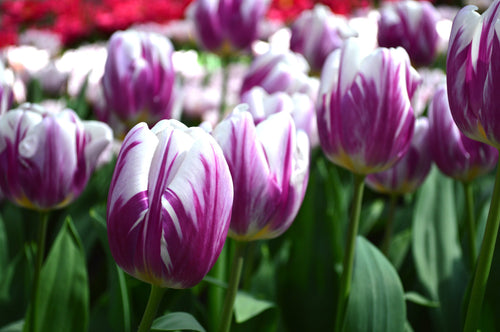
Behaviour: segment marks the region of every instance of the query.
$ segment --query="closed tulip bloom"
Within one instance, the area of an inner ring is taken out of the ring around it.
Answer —
[[[475,6],[466,6],[458,13],[453,22],[447,57],[447,83],[448,95],[452,116],[458,127],[465,135],[471,138],[500,148],[500,104],[497,97],[500,86],[500,40],[498,33],[500,26],[499,18],[500,12],[500,1],[496,0],[481,16],[475,11]]]
[[[196,0],[188,11],[188,14],[194,22],[196,35],[203,48],[210,51],[225,54],[248,48],[258,37],[258,29],[259,23],[266,14],[269,4],[269,0]]]
[[[365,56],[357,39],[348,39],[340,50],[334,51],[328,58],[322,71],[320,92],[317,110],[318,131],[321,145],[324,152],[331,161],[358,174],[366,174],[380,172],[388,169],[404,155],[410,144],[413,134],[415,119],[410,100],[419,83],[419,75],[410,65],[407,53],[402,48],[394,49],[379,48]]]
[[[155,33],[128,30],[115,32],[111,37],[108,44],[108,55],[102,80],[103,90],[106,104],[104,116],[108,116],[109,119],[102,119],[112,122],[114,117],[131,127],[140,121],[144,121],[153,124],[162,119],[176,118],[178,109],[175,86],[175,74],[172,61],[173,46],[167,38]]]
[[[367,185],[376,191],[389,194],[402,194],[414,192],[423,182],[429,173],[432,162],[430,147],[429,122],[426,117],[421,117],[416,120],[414,132],[410,147],[402,158],[391,168],[383,172],[370,174],[366,177],[365,181]]]
[[[85,187],[95,167],[102,152],[112,143],[112,131],[106,124],[95,121],[81,121],[73,111],[68,109],[56,114],[48,114],[46,110],[40,106],[31,104],[23,104],[17,109],[9,111],[0,117],[0,167],[2,171],[0,177],[0,188],[6,198],[21,206],[41,211],[64,207],[77,198]]]
[[[246,106],[240,105],[234,110],[232,114],[218,125],[213,131],[213,135],[221,146],[229,166],[234,182],[234,201],[229,236],[242,241],[248,241],[275,238],[289,228],[295,217],[303,200],[308,179],[309,169],[309,143],[306,134],[301,131],[297,132],[290,114],[282,112],[271,115],[256,126],[250,113],[246,110]]]
[[[240,92],[240,96],[244,94],[254,87],[259,86],[263,88],[267,93],[284,92],[291,94],[298,92],[307,94],[311,96],[315,94],[315,80],[307,76],[307,72],[309,67],[303,57],[291,51],[284,52],[271,49],[267,52],[258,56],[253,60],[251,65],[243,80]]]
[[[316,5],[313,9],[304,11],[294,22],[291,27],[291,32],[290,49],[303,55],[307,60],[313,72],[320,72],[327,56],[333,51],[341,46],[346,38],[355,36],[356,32],[348,27],[345,17],[333,14],[329,8],[323,5]]]
[[[433,158],[440,170],[448,176],[464,182],[469,182],[473,180],[477,177],[490,171],[495,167],[498,157],[498,152],[495,148],[484,143],[473,140],[467,137],[459,130],[452,117],[448,101],[447,91],[443,85],[435,94],[429,106],[429,113],[431,128],[431,150]]]
[[[118,157],[109,192],[107,211],[107,222],[108,236],[111,252],[118,266],[134,277],[157,286],[180,289],[195,286],[207,274],[217,259],[224,245],[229,225],[233,198],[233,187],[230,173],[221,149],[210,135],[200,128],[188,128],[176,120],[164,120],[159,122],[150,130],[145,123],[140,123],[131,129],[125,138]]]
[[[386,4],[380,11],[380,18],[378,24],[378,32],[377,37],[379,45],[383,47],[396,47],[400,46],[407,50],[411,60],[416,65],[429,65],[435,60],[439,41],[439,35],[436,28],[440,16],[437,10],[430,2],[406,0],[401,2]]]

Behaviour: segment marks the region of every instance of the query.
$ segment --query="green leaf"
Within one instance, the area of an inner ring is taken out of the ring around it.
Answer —
[[[408,292],[406,293],[405,294],[405,298],[406,300],[422,306],[433,307],[437,307],[439,306],[439,302],[428,299],[422,295],[418,293],[414,292]]]
[[[357,236],[355,258],[353,273],[353,279],[349,298],[346,311],[346,315],[343,331],[356,332],[372,331],[371,332],[403,331],[406,319],[406,308],[403,289],[400,279],[395,269],[380,251],[363,237]]]
[[[394,236],[390,244],[388,256],[395,268],[399,270],[409,250],[411,243],[411,237],[412,237],[410,229],[405,229]]]
[[[20,332],[23,330],[24,324],[24,319],[21,320],[17,321],[16,321],[9,324],[0,328],[0,332]]]
[[[35,325],[35,331],[87,331],[89,320],[89,294],[87,273],[83,248],[70,218],[68,217],[63,225],[41,270],[39,291],[36,299],[37,311]]]
[[[461,317],[461,303],[466,284],[466,275],[459,241],[453,181],[439,173],[434,167],[417,196],[413,219],[413,233],[412,250],[419,279],[431,299],[440,303],[439,308],[433,309],[436,329],[454,331],[460,330],[461,321],[456,317]]]
[[[166,331],[187,330],[205,332],[205,330],[197,320],[191,314],[183,312],[173,312],[160,317],[154,320],[151,330],[154,331]]]
[[[242,323],[258,315],[262,312],[268,309],[275,307],[275,304],[269,301],[258,299],[247,293],[242,291],[239,291],[236,296],[234,307],[235,319],[237,323]]]

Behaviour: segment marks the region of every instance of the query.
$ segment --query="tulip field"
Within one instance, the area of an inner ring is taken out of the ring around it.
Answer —
[[[0,332],[291,331],[388,332],[433,331],[500,332],[500,245],[497,240],[500,223],[500,105],[497,91],[500,86],[500,1],[468,1],[203,0],[177,1],[3,0],[0,4]]]

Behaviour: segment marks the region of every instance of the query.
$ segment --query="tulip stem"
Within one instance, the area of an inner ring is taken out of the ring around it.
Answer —
[[[238,288],[242,270],[246,246],[246,242],[242,242],[236,241],[236,246],[231,269],[229,280],[228,288],[226,294],[221,318],[219,332],[228,332],[230,329],[232,318],[233,308]]]
[[[343,324],[345,313],[345,309],[350,292],[352,274],[355,249],[356,237],[358,232],[361,207],[364,188],[364,181],[365,175],[354,174],[354,194],[351,213],[351,218],[347,232],[347,239],[343,262],[343,269],[341,277],[338,298],[335,325],[335,331],[341,331]]]
[[[483,239],[476,266],[474,277],[472,280],[472,288],[468,306],[464,328],[464,332],[475,332],[477,328],[490,270],[496,242],[497,235],[500,224],[500,168],[497,164],[496,178],[490,207]]]
[[[471,182],[463,182],[463,186],[465,195],[466,205],[466,216],[467,230],[469,242],[469,255],[470,267],[473,272],[476,261],[477,252],[476,247],[476,227],[474,213],[474,209],[473,190]]]
[[[151,289],[148,302],[141,321],[137,332],[146,332],[150,331],[153,321],[157,313],[160,302],[166,289],[155,285],[151,284]]]
[[[36,257],[34,274],[31,297],[31,302],[29,308],[27,322],[28,326],[27,330],[31,332],[35,330],[36,315],[36,302],[39,285],[40,275],[41,270],[43,262],[45,247],[47,228],[49,217],[49,212],[40,212],[40,219],[38,232],[37,236]]]
[[[220,103],[220,107],[219,112],[221,119],[223,118],[225,113],[227,96],[229,76],[229,60],[227,56],[221,56],[221,60],[222,82],[221,92]]]
[[[384,237],[382,242],[381,249],[387,258],[389,254],[390,245],[392,238],[393,231],[394,225],[395,213],[397,205],[398,195],[396,194],[391,194],[390,197],[390,202],[388,218],[385,227]]]

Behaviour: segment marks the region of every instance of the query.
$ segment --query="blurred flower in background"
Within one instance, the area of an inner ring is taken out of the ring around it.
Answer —
[[[0,188],[6,198],[21,206],[38,210],[48,210],[64,207],[77,198],[85,187],[92,173],[101,154],[110,144],[113,136],[110,128],[105,123],[94,121],[81,121],[72,110],[67,109],[55,114],[50,113],[39,105],[31,104],[25,104],[0,116],[0,169],[2,170],[0,178]]]
[[[391,168],[383,172],[370,174],[364,179],[369,187],[378,192],[389,194],[403,194],[415,192],[426,178],[431,168],[432,160],[430,149],[430,139],[429,122],[426,117],[419,117],[416,121],[413,137],[409,148],[402,158]]]
[[[140,32],[130,30],[116,32],[108,42],[108,53],[102,81],[105,102],[104,111],[100,113],[101,119],[111,124],[121,122],[128,128],[143,121],[151,125],[162,119],[175,118],[179,117],[180,105],[176,83],[176,77],[172,61],[173,46],[167,38],[156,33]]]
[[[466,182],[470,182],[477,177],[490,171],[496,166],[498,158],[498,151],[492,146],[470,139],[461,132],[453,120],[449,106],[447,92],[444,84],[436,92],[429,107],[429,114],[431,129],[431,150],[433,158],[440,170],[446,175],[455,179]]]
[[[396,47],[400,46],[407,50],[413,64],[417,66],[428,65],[434,62],[436,54],[439,38],[436,28],[439,17],[439,13],[430,2],[422,1],[405,0],[400,2],[386,3],[380,10],[380,16],[377,36],[379,45],[383,47]]]
[[[266,14],[269,4],[269,0],[243,0],[239,1],[219,0],[195,0],[192,5],[188,10],[188,16],[194,22],[197,39],[204,49],[223,55],[228,55],[237,51],[242,50],[249,49],[253,41],[257,40],[259,23]]]
[[[284,111],[292,115],[296,126],[297,130],[302,130],[308,135],[311,147],[316,147],[319,143],[316,118],[315,103],[309,96],[301,93],[295,93],[291,96],[283,92],[277,92],[269,95],[265,90],[258,86],[253,88],[241,97],[241,102],[248,104],[248,111],[252,114],[255,124],[258,124],[273,114]]]
[[[303,55],[307,60],[313,73],[320,73],[326,58],[330,53],[341,46],[346,38],[357,36],[356,32],[348,26],[346,18],[342,16],[333,14],[328,7],[321,5],[317,5],[311,10],[303,11],[291,26],[291,32],[290,49]]]
[[[209,271],[217,259],[225,242],[230,220],[233,197],[233,186],[227,163],[220,148],[211,136],[200,128],[188,128],[183,124],[175,120],[164,120],[159,122],[150,130],[145,123],[137,124],[126,136],[119,154],[109,191],[107,211],[107,226],[110,249],[117,264],[129,274],[141,280],[161,287],[178,288],[188,288],[198,284]]]

